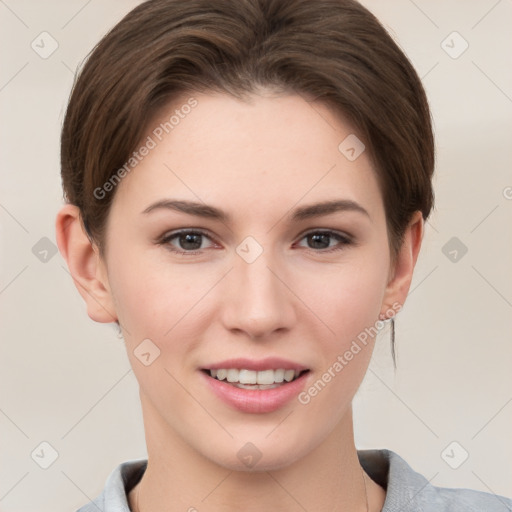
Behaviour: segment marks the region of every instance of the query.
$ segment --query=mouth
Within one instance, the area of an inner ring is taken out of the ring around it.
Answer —
[[[213,365],[200,371],[208,388],[226,405],[243,413],[259,414],[270,413],[294,403],[294,400],[307,384],[311,370],[303,366],[277,358],[268,358],[262,361],[257,361],[246,359],[234,359]]]
[[[309,372],[309,370],[276,368],[278,369],[252,370],[241,368],[220,368],[216,369],[204,369],[202,370],[207,376],[240,389],[255,390],[263,390],[279,388],[298,379],[304,374]]]
[[[299,363],[277,357],[268,357],[263,359],[234,358],[206,365],[199,369],[207,388],[222,402],[231,408],[241,412],[254,414],[271,413],[291,404],[309,381],[312,370]]]

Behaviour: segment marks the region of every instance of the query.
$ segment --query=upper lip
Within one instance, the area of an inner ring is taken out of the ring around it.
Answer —
[[[288,370],[292,369],[300,372],[308,369],[307,367],[298,363],[280,358],[274,357],[269,357],[264,359],[258,360],[243,358],[236,358],[223,361],[202,367],[204,370],[227,369],[244,369],[256,371],[273,370],[281,369]]]

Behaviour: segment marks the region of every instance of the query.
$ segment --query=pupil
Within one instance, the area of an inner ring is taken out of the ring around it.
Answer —
[[[313,247],[314,248],[321,249],[330,247],[329,246],[330,238],[330,234],[313,234],[308,236],[309,240]]]
[[[192,234],[188,233],[180,236],[180,244],[183,249],[196,250],[201,247],[201,234]]]

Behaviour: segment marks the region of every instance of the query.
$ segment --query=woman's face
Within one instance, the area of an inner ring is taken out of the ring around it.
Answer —
[[[262,469],[283,467],[318,447],[349,418],[352,399],[365,374],[373,347],[372,335],[380,313],[391,308],[395,298],[387,286],[392,273],[382,197],[368,155],[353,136],[340,145],[354,130],[320,103],[309,103],[297,95],[253,96],[249,104],[225,95],[195,95],[164,111],[154,121],[141,144],[149,148],[138,152],[139,163],[117,185],[107,227],[107,250],[103,270],[112,304],[123,331],[130,361],[139,383],[147,434],[154,442],[175,439],[207,458],[226,467],[244,469],[251,455]],[[256,390],[254,381],[266,384]]]

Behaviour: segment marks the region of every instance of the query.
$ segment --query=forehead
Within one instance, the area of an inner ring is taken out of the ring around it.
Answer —
[[[307,101],[299,95],[283,94],[252,95],[247,102],[222,94],[193,94],[184,96],[160,111],[149,124],[140,146],[150,148],[120,183],[114,199],[118,206],[136,208],[140,211],[150,202],[169,196],[215,204],[223,208],[260,208],[266,211],[291,207],[303,198],[309,201],[342,197],[366,203],[367,209],[376,211],[382,206],[375,173],[365,150],[353,162],[345,156],[343,140],[352,141],[356,133],[353,127],[323,103]]]

